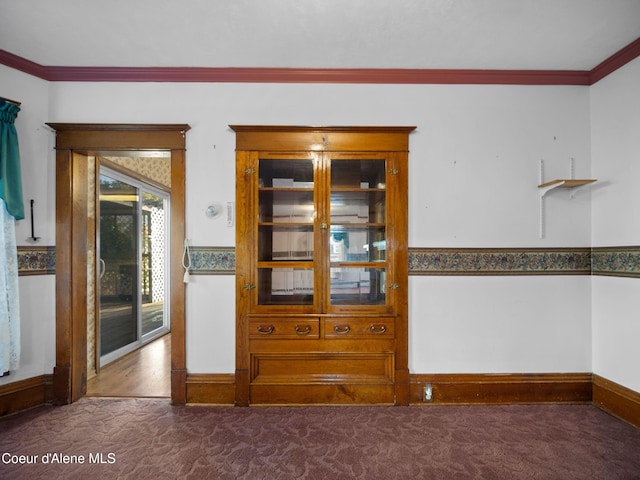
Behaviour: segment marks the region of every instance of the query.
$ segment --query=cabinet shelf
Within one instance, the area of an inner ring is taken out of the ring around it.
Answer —
[[[367,192],[371,191],[376,192],[385,192],[386,188],[373,187],[369,188],[361,187],[348,187],[336,186],[332,186],[331,189],[332,192]]]
[[[311,187],[259,187],[259,191],[280,192],[313,192],[315,188]]]

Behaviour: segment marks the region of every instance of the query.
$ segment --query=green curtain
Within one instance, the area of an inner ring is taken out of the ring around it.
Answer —
[[[9,214],[17,220],[24,219],[24,211],[21,176],[20,158],[17,132],[14,123],[20,108],[16,105],[0,99],[0,196],[5,202]]]
[[[17,134],[14,123],[20,108],[13,104],[0,99],[0,375],[18,368],[20,355],[20,313],[18,281],[17,249],[15,231],[15,220],[24,218],[20,165]]]

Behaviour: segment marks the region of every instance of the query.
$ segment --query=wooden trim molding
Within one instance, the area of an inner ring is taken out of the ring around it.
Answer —
[[[229,405],[234,405],[236,383],[234,374],[188,374],[186,382],[187,393],[186,398],[187,403],[204,404]]]
[[[88,221],[87,154],[103,150],[115,150],[124,151],[167,150],[171,152],[171,253],[170,306],[172,346],[171,351],[171,397],[174,404],[184,404],[186,400],[186,353],[185,288],[182,271],[182,247],[185,235],[185,136],[190,127],[186,124],[96,124],[48,123],[56,132],[56,365],[54,369],[53,402],[60,404],[74,402],[85,394],[87,375],[87,302]]]
[[[593,391],[592,395],[594,405],[640,428],[640,393],[634,391],[616,383],[594,374],[593,377]]]
[[[573,85],[590,86],[640,55],[640,37],[591,70],[491,70],[469,69],[369,69],[339,68],[334,69],[318,68],[238,68],[234,67],[212,68],[188,67],[87,67],[65,66],[43,66],[0,48],[0,64],[49,81],[102,82],[199,82],[220,83],[224,82],[239,83],[311,83],[356,84],[462,84],[547,85]]]
[[[588,373],[568,373],[564,374],[410,374],[410,405],[465,405],[533,403],[590,403],[640,428],[640,393],[629,389],[602,377]],[[53,375],[42,375],[0,386],[0,417],[52,402],[53,392]],[[186,402],[190,404],[234,405],[236,383],[234,374],[188,374],[186,378]],[[428,383],[432,386],[432,401],[428,402],[424,400],[424,388]]]
[[[443,69],[395,69],[311,68],[239,68],[233,67],[211,68],[179,67],[62,67],[43,67],[49,81],[118,82],[197,82],[220,83],[310,83],[355,84],[498,84],[521,85],[589,85],[590,71],[538,70],[465,70]]]
[[[592,375],[588,373],[567,373],[565,374],[415,374],[410,376],[410,404],[417,405],[513,404],[522,403],[591,403],[591,391]],[[432,386],[432,401],[425,401],[424,391],[427,384]]]
[[[640,36],[638,39],[623,48],[607,59],[602,62],[590,71],[590,85],[594,84],[611,73],[622,67],[636,58],[640,55]]]
[[[47,67],[41,65],[9,52],[5,50],[0,49],[0,63],[6,66],[44,80],[48,80]]]
[[[29,378],[0,386],[0,417],[12,414],[51,402],[53,391],[53,375],[40,375],[40,376]]]
[[[590,403],[592,399],[592,373],[580,373],[548,374],[410,374],[408,379],[409,385],[409,405],[458,405],[491,404],[545,403]],[[234,374],[189,374],[187,378],[187,403],[233,405],[236,383]],[[426,384],[432,384],[432,401],[425,401],[424,392]]]

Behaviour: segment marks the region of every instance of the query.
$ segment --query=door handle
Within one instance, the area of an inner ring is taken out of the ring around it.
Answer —
[[[99,279],[102,279],[104,275],[106,272],[106,265],[103,259],[101,258],[99,258]]]

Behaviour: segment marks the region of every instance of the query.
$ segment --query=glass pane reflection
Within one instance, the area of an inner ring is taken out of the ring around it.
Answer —
[[[386,163],[384,159],[362,159],[354,160],[332,159],[331,164],[331,183],[332,187],[369,188],[385,188],[385,167]]]
[[[258,303],[262,305],[313,305],[314,274],[313,269],[301,268],[262,268],[258,270]]]
[[[280,191],[276,190],[260,190],[259,197],[259,222],[296,223],[312,223],[314,218],[314,196],[313,191],[301,190],[303,191],[289,190]]]
[[[375,190],[371,191],[331,191],[331,206],[330,215],[332,224],[343,223],[384,223],[386,207],[385,202],[386,192],[383,190]]]
[[[259,183],[261,187],[290,188],[313,188],[314,175],[313,164],[313,160],[309,159],[259,159]]]
[[[385,226],[353,227],[332,226],[330,238],[330,259],[331,263],[386,261],[386,249]]]
[[[313,260],[313,225],[295,227],[291,226],[259,225],[258,255],[259,261],[279,261],[302,260]]]
[[[386,269],[367,268],[331,267],[330,272],[330,280],[331,286],[330,291],[331,305],[384,305],[386,300]]]

